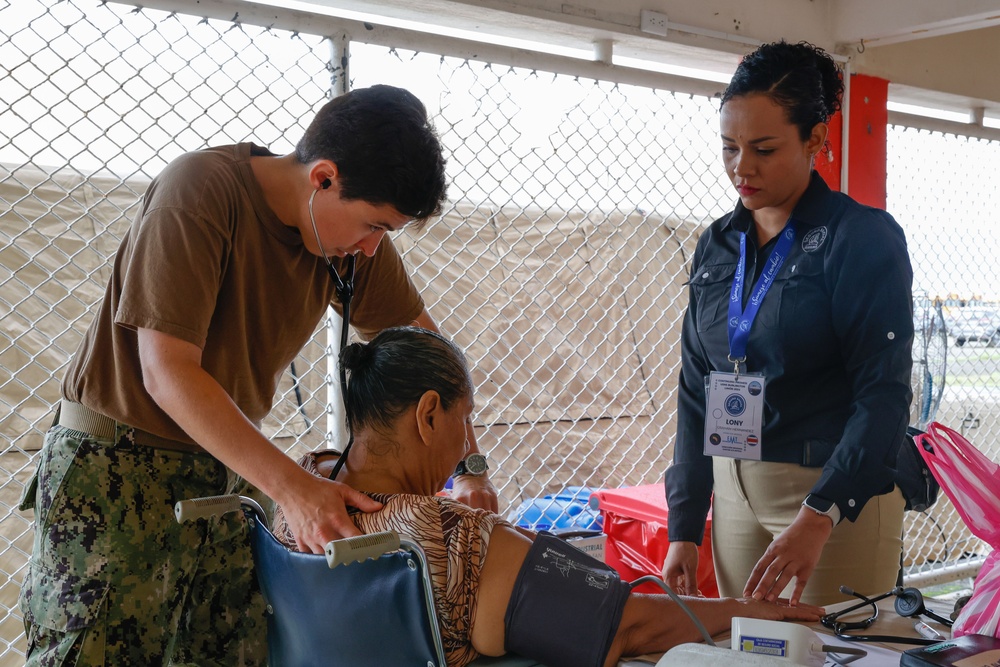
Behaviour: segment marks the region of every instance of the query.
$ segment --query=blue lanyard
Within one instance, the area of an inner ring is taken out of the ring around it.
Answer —
[[[763,300],[788,255],[795,237],[795,230],[793,220],[789,219],[779,236],[778,240],[767,261],[765,268],[755,284],[744,311],[742,307],[742,297],[746,266],[746,233],[740,233],[740,256],[732,286],[729,305],[728,332],[730,347],[729,361],[735,363],[735,373],[739,375],[739,364],[745,361],[748,342],[751,328]]]

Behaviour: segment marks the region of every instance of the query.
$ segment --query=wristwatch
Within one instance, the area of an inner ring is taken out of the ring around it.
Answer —
[[[842,516],[839,507],[832,501],[810,493],[801,504],[816,513],[830,518],[834,526],[838,524]]]
[[[468,455],[465,459],[459,462],[455,471],[454,476],[467,475],[480,476],[486,473],[488,466],[486,457],[481,454],[473,453]]]

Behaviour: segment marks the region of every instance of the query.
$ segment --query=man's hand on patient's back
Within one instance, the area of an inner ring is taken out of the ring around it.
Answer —
[[[452,498],[471,507],[479,509],[485,509],[492,512],[498,512],[498,505],[497,490],[487,476],[459,475],[453,478]]]
[[[304,472],[300,485],[286,495],[281,504],[289,527],[294,535],[299,551],[323,554],[328,541],[362,534],[347,514],[347,506],[353,506],[365,512],[374,512],[382,508],[382,504],[342,483],[329,480]]]

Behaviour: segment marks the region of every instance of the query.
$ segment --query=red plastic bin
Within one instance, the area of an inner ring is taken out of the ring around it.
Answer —
[[[667,533],[667,504],[662,483],[595,491],[590,498],[591,507],[599,510],[603,520],[603,532],[608,535],[605,547],[605,562],[617,570],[624,580],[631,581],[646,575],[661,576],[663,564],[669,544]],[[711,540],[711,514],[710,512],[700,550],[697,576],[699,589],[706,597],[719,597],[718,587],[715,579]],[[637,593],[663,593],[657,585],[647,582],[636,588]]]

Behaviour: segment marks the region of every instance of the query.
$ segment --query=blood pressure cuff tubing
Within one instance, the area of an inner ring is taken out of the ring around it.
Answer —
[[[542,663],[548,667],[602,667],[618,628],[631,587],[613,569],[557,537],[543,532],[536,537],[517,576],[505,615],[505,650]]]

